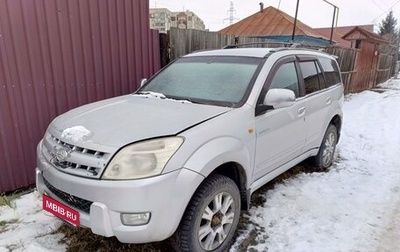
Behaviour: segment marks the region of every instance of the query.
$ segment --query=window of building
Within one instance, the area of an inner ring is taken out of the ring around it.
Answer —
[[[361,40],[357,39],[359,40],[356,40],[355,44],[355,48],[360,49],[361,47]]]

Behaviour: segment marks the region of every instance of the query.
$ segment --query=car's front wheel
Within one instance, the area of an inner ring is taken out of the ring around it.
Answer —
[[[322,169],[326,169],[331,166],[334,160],[334,155],[336,147],[336,145],[338,141],[338,134],[337,129],[334,125],[330,124],[325,134],[318,153],[316,157],[315,158],[315,162],[318,168]]]
[[[201,252],[210,251],[227,251],[232,242],[232,239],[238,223],[240,214],[240,195],[238,187],[233,180],[225,176],[214,174],[205,180],[200,186],[192,198],[188,206],[178,229],[172,238],[172,244],[176,251],[197,251]]]

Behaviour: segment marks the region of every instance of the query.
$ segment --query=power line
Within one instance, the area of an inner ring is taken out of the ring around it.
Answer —
[[[381,17],[381,16],[385,14],[398,4],[400,3],[400,0],[398,1],[389,8],[374,19],[370,22],[372,23],[376,23],[374,22]]]
[[[372,0],[373,4],[379,8],[383,11],[385,11],[384,8],[379,4],[375,2],[377,1],[373,0]]]

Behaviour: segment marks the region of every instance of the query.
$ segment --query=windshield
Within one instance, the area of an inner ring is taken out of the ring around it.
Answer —
[[[262,60],[261,58],[239,57],[188,57],[182,58],[176,61],[163,70],[149,81],[146,85],[141,88],[138,93],[154,92],[163,94],[165,97],[182,100],[187,100],[192,102],[225,106],[236,107],[242,104],[250,91],[254,77]]]

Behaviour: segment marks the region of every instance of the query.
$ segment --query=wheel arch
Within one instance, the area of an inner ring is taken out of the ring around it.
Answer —
[[[247,176],[244,167],[238,163],[234,162],[228,162],[221,165],[214,170],[210,175],[213,174],[219,174],[227,177],[233,180],[236,184],[240,192],[241,200],[241,206],[242,210],[248,210],[250,206],[250,192],[247,188]]]
[[[331,124],[335,126],[337,130],[337,133],[338,137],[337,141],[339,141],[340,137],[340,134],[342,126],[342,117],[338,114],[334,116],[331,120],[329,124],[329,125]]]
[[[234,181],[239,189],[241,197],[241,204],[243,209],[248,209],[250,200],[250,190],[248,190],[248,180],[249,174],[252,174],[251,168],[252,166],[252,160],[249,148],[238,139],[232,137],[224,136],[225,137],[220,137],[204,144],[187,160],[184,166],[186,168],[197,172],[203,176],[205,181],[211,174],[220,174],[228,177]]]

